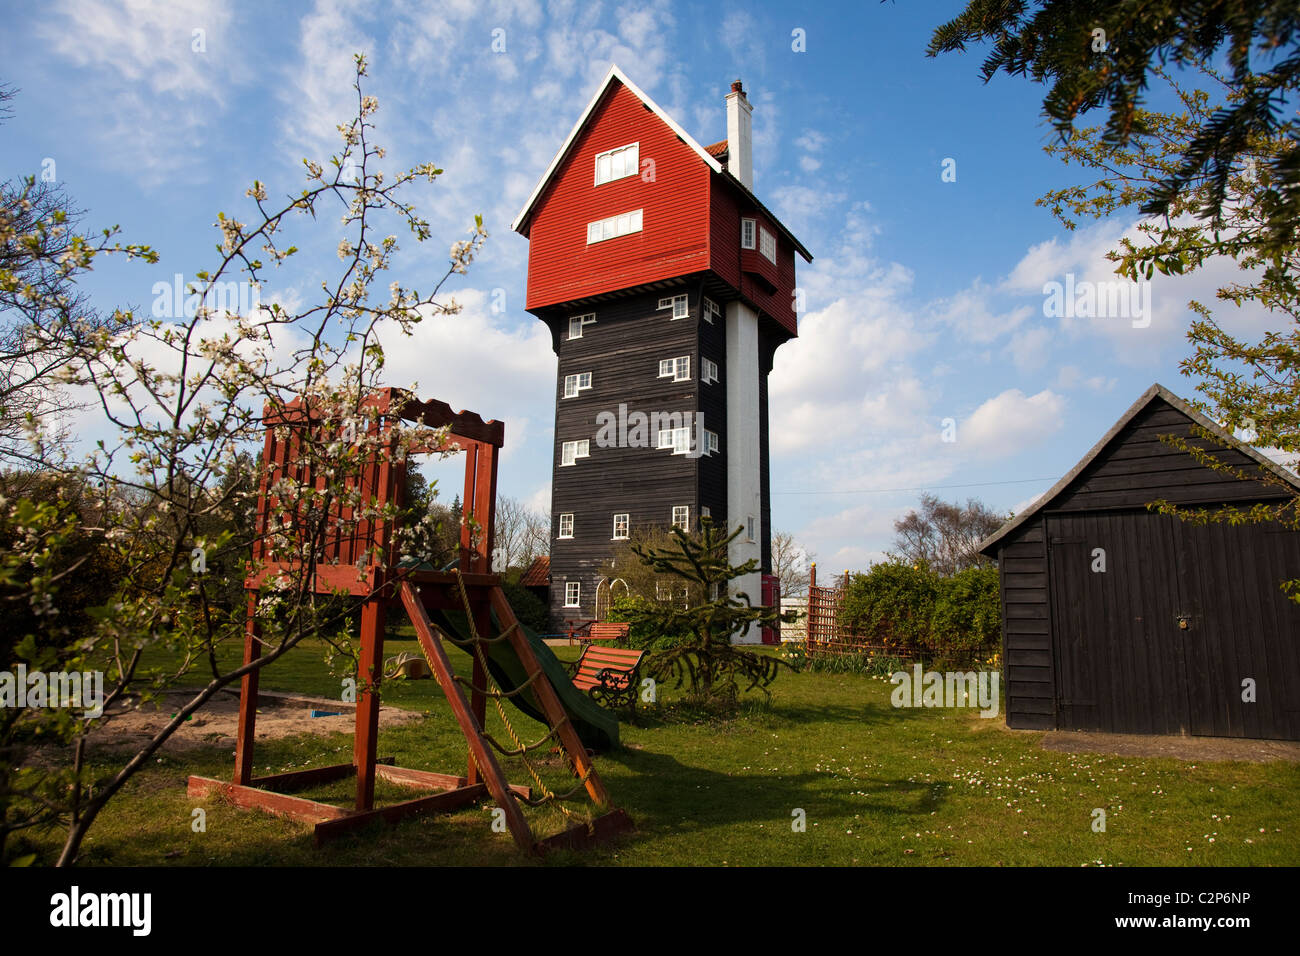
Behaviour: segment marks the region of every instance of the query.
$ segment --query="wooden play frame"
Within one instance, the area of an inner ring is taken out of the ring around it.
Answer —
[[[515,844],[527,853],[543,853],[556,847],[578,848],[632,828],[625,811],[612,807],[607,791],[504,595],[499,575],[490,573],[499,449],[503,446],[503,424],[434,400],[419,402],[400,390],[385,389],[365,399],[377,412],[375,428],[385,435],[396,418],[447,430],[448,439],[438,451],[459,449],[466,454],[459,567],[453,572],[396,568],[395,532],[388,521],[357,518],[349,507],[338,506],[330,513],[341,533],[324,541],[313,583],[314,592],[363,595],[353,759],[348,763],[257,777],[252,775],[259,669],[242,677],[234,777],[232,783],[193,775],[187,781],[190,798],[219,795],[238,807],[262,810],[313,824],[316,845],[380,819],[388,824],[417,814],[452,811],[489,797],[502,809]],[[516,798],[530,799],[530,787],[509,784],[484,733],[488,677],[475,654],[469,699],[453,675],[441,630],[431,622],[425,608],[466,610],[478,635],[491,633],[493,614],[530,677],[530,685],[560,747],[600,814],[590,823],[579,823],[551,837],[536,841]],[[414,626],[421,647],[469,745],[468,768],[463,776],[401,768],[376,755],[385,623],[389,604],[399,600]],[[306,483],[318,480],[297,460],[298,434],[310,418],[300,401],[276,412],[268,408],[253,558],[256,571],[245,580],[248,601],[243,663],[250,664],[261,656],[260,630],[255,615],[261,588],[283,572],[301,570],[288,562],[274,560],[267,547],[273,487],[283,478]],[[395,454],[382,453],[364,466],[357,481],[363,501],[401,504],[407,464]],[[352,777],[357,782],[354,806],[348,809],[295,796],[293,792]],[[382,808],[374,805],[375,778],[431,793]],[[377,551],[384,561],[369,563],[363,555]],[[476,538],[470,518],[476,519],[480,532]]]

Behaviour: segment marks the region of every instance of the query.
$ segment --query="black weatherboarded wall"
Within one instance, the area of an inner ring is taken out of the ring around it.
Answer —
[[[1274,524],[1198,525],[1148,510],[1147,503],[1161,499],[1191,507],[1283,501],[1300,493],[1298,479],[1227,435],[1168,390],[1154,384],[1082,461],[1031,507],[984,542],[981,551],[999,560],[1003,606],[1007,723],[1018,728],[1300,739],[1300,605],[1288,600],[1279,585],[1300,576],[1300,534]],[[1256,478],[1242,481],[1208,468],[1160,437],[1180,436]],[[1195,423],[1232,445],[1228,449],[1192,434]]]

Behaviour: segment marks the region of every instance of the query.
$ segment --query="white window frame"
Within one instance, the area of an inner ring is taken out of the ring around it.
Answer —
[[[720,443],[718,433],[706,429],[705,432],[707,447],[707,453],[711,454],[719,452],[720,448]]]
[[[754,249],[756,245],[757,223],[755,219],[751,218],[741,218],[741,230],[740,241],[742,249]]]
[[[613,527],[612,540],[628,540],[630,527],[630,513],[615,513],[613,516]],[[622,532],[620,535],[620,523],[622,526]]]
[[[671,449],[674,454],[688,454],[690,450],[690,442],[691,430],[689,426],[679,427],[659,430],[657,438],[657,449]]]
[[[660,299],[658,305],[658,310],[672,308],[672,320],[689,318],[689,298],[687,294],[681,294]]]
[[[722,314],[721,308],[711,299],[704,297],[702,300],[702,315],[705,320],[711,324],[714,324],[716,318],[720,318]]]
[[[574,527],[574,513],[561,513],[559,517],[557,538],[561,539],[572,539]],[[566,529],[567,524],[567,533],[565,533]]]
[[[759,250],[762,255],[775,265],[776,263],[776,251],[777,247],[775,235],[760,225],[759,230]]]
[[[671,527],[680,527],[689,534],[690,526],[689,506],[673,506],[672,511],[672,523]]]
[[[594,185],[598,186],[607,183],[637,175],[640,167],[639,152],[639,141],[630,144],[618,147],[596,154],[594,164]],[[605,177],[601,178],[601,159],[609,156],[609,168]],[[613,175],[614,159],[618,155],[623,171],[617,175]],[[630,150],[632,154],[630,164],[626,155]]]
[[[577,608],[581,606],[581,581],[566,581],[565,589],[565,602],[564,607],[569,608]]]
[[[643,223],[643,209],[638,209],[622,213],[599,220],[589,222],[587,228],[587,244],[590,245],[642,231]]]
[[[577,458],[590,457],[590,439],[582,439],[584,440],[567,441],[562,444],[562,455],[561,466],[575,466]]]
[[[592,372],[583,372],[564,376],[564,399],[578,397],[581,390],[588,390],[592,388]]]
[[[719,382],[719,368],[717,363],[706,357],[702,357],[701,362],[701,381],[705,383],[715,383]]]
[[[658,378],[665,378],[671,377],[675,382],[691,381],[690,368],[690,356],[681,356],[672,358],[660,360]]]
[[[596,320],[594,313],[582,314],[584,315],[573,316],[569,318],[568,340],[578,339],[583,337],[583,328],[587,325],[594,324]]]

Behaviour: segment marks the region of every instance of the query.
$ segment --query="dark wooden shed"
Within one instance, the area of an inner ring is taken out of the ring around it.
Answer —
[[[1282,581],[1300,578],[1300,533],[1275,523],[1198,525],[1149,510],[1145,505],[1159,499],[1191,507],[1283,501],[1300,494],[1300,479],[1227,433],[1158,383],[1146,391],[1077,465],[1038,500],[981,544],[981,552],[999,561],[1003,616],[1006,721],[1013,728],[1300,739],[1300,607],[1281,591]],[[1205,466],[1159,438],[1178,435],[1256,478],[1237,479]],[[1210,431],[1230,447],[1192,435],[1193,423]]]

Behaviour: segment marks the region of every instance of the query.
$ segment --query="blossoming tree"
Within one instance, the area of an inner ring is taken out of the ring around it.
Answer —
[[[5,840],[28,827],[66,828],[59,864],[73,864],[95,818],[180,726],[224,687],[278,659],[310,635],[329,636],[334,650],[353,657],[343,624],[365,594],[318,601],[313,586],[316,553],[333,503],[356,490],[354,478],[370,456],[439,446],[441,436],[422,426],[401,422],[380,430],[368,397],[381,382],[384,366],[381,332],[410,333],[418,322],[459,311],[442,290],[452,274],[465,273],[487,235],[481,220],[450,248],[448,265],[423,290],[392,281],[384,298],[372,294],[377,280],[394,267],[399,238],[385,229],[396,222],[422,243],[431,239],[430,226],[402,196],[409,183],[435,181],[443,170],[428,162],[387,178],[380,166],[385,150],[372,141],[377,100],[362,91],[367,61],[355,57],[356,114],[338,128],[343,146],[326,164],[305,160],[306,186],[278,202],[261,180],[248,188],[248,221],[219,213],[220,242],[213,269],[195,274],[193,313],[167,319],[121,310],[100,321],[0,272],[0,282],[24,297],[31,339],[61,350],[57,386],[95,402],[111,433],[77,463],[42,456],[40,419],[31,422],[33,456],[43,477],[65,489],[51,502],[16,495],[0,500],[0,599],[25,609],[31,624],[13,642],[9,658],[33,670],[104,672],[103,715],[88,716],[85,709],[0,709],[0,855],[29,861],[32,855]],[[272,525],[294,523],[296,531],[275,543],[295,560],[258,609],[264,653],[248,665],[232,665],[223,650],[242,641],[247,610],[242,601],[257,485],[251,450],[259,446],[266,424],[296,401],[314,418],[296,449],[314,480],[269,488]],[[321,282],[319,301],[295,310],[278,303],[235,311],[209,307],[210,292],[236,277],[258,291],[299,252],[287,238],[302,221],[318,225],[332,208],[343,210],[338,275]],[[91,753],[88,738],[124,699],[159,694],[183,675],[204,680],[161,730],[128,756]],[[60,594],[85,566],[73,542],[88,537],[115,571],[110,597],[79,623],[60,618]],[[75,244],[69,277],[108,251],[153,255],[147,248]],[[357,521],[392,515],[364,500],[355,500]],[[39,246],[14,235],[13,241],[39,255]],[[29,758],[39,745],[47,756],[37,764]],[[417,546],[418,527],[407,536],[407,549]],[[53,224],[28,225],[33,233]]]

